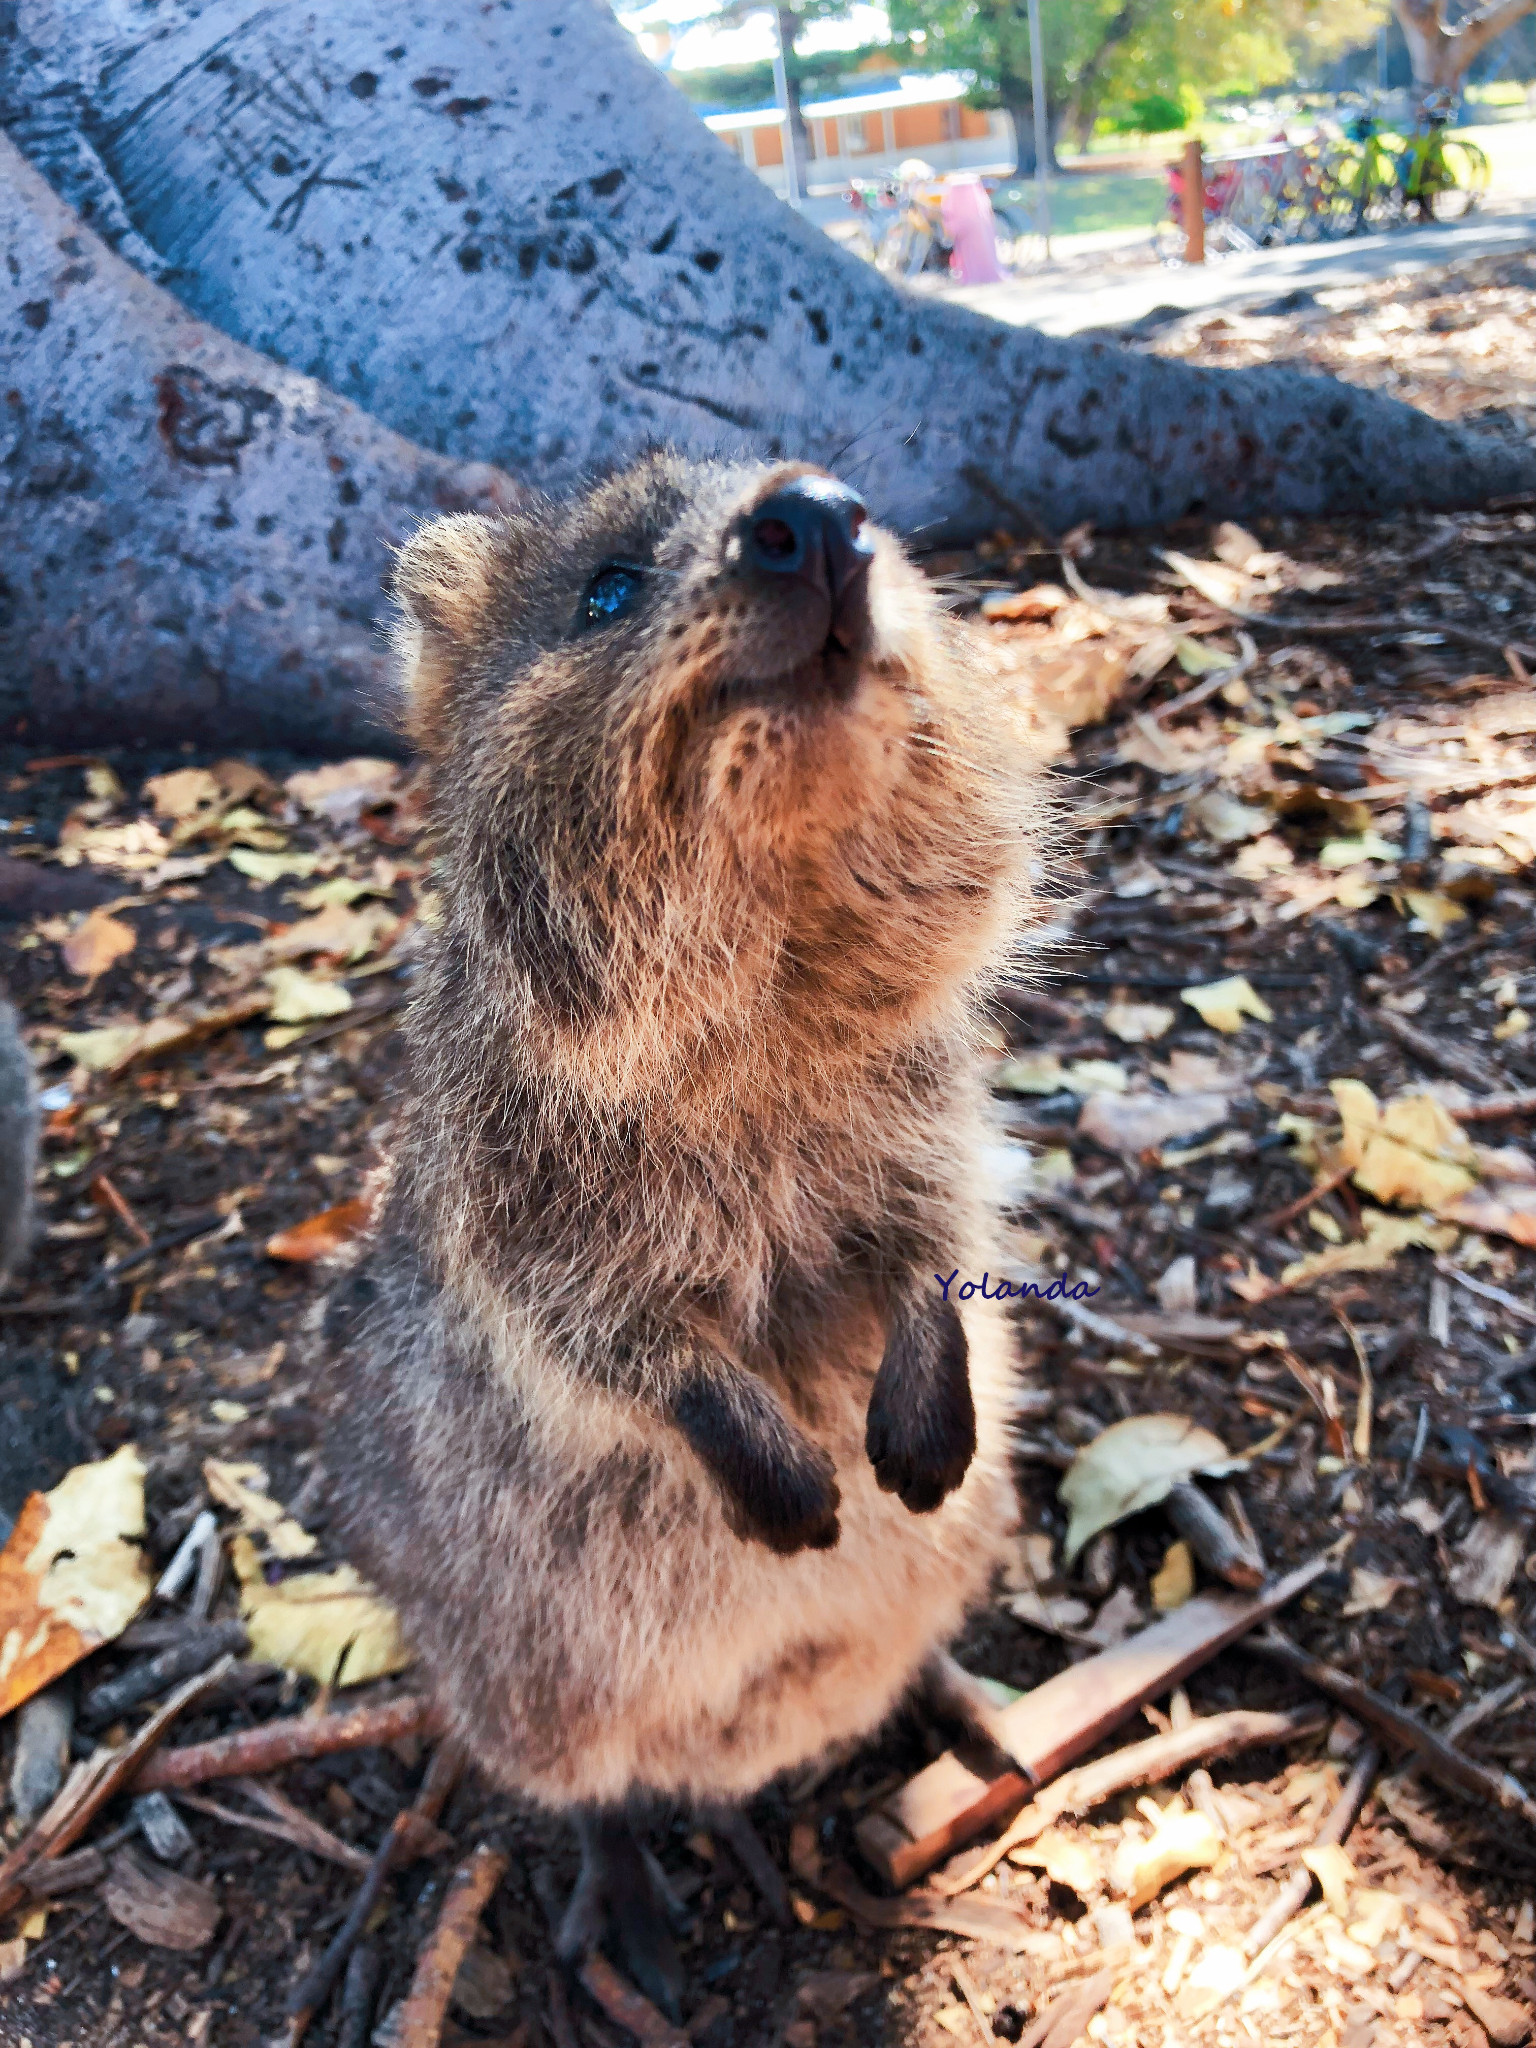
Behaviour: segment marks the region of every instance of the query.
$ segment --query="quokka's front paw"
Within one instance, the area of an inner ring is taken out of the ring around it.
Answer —
[[[825,1550],[836,1546],[840,1531],[837,1517],[840,1500],[832,1459],[817,1446],[807,1441],[803,1452],[792,1464],[753,1475],[754,1482],[741,1492],[725,1495],[727,1521],[742,1539],[760,1541],[777,1554],[787,1556],[803,1550]]]
[[[866,1451],[881,1489],[895,1493],[910,1513],[930,1513],[962,1482],[977,1449],[975,1412],[968,1372],[968,1345],[956,1309],[942,1301],[896,1317],[873,1389],[866,1419]]]
[[[674,1417],[717,1482],[728,1527],[741,1539],[759,1541],[779,1555],[833,1547],[838,1541],[839,1492],[830,1455],[790,1421],[775,1397],[750,1374],[718,1372],[702,1375],[680,1389],[673,1402]]]

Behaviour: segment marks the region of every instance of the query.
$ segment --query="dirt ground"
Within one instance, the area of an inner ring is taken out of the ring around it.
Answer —
[[[1536,502],[1466,514],[1067,538],[1061,550],[1011,534],[929,565],[1042,699],[1065,830],[1049,933],[994,1011],[1015,1273],[1097,1286],[1086,1313],[1024,1304],[1017,1469],[1024,1523],[1006,1579],[957,1650],[970,1669],[1022,1692],[1178,1603],[1191,1577],[1163,1508],[1130,1514],[1065,1567],[1062,1474],[1110,1425],[1168,1413],[1197,1422],[1248,1463],[1223,1496],[1275,1570],[1326,1552],[1326,1570],[1280,1619],[1291,1638],[1444,1733],[1470,1758],[1528,1784],[1536,1765],[1536,1257],[1536,961]],[[175,757],[0,758],[0,902],[52,892],[4,931],[4,972],[40,1062],[48,1116],[32,1267],[0,1301],[0,1512],[127,1443],[146,1460],[149,1559],[161,1568],[210,1501],[206,1461],[260,1467],[252,1483],[319,1540],[303,1571],[331,1565],[317,1436],[315,1236],[271,1240],[358,1196],[404,1076],[397,1023],[427,892],[408,777],[374,766],[305,779],[311,764],[187,751]],[[707,2048],[1006,2042],[1192,2048],[1265,2040],[1341,2048],[1526,2041],[1536,1997],[1536,1834],[1387,1750],[1339,1870],[1251,1971],[1242,1943],[1332,1809],[1367,1733],[1332,1707],[1313,1736],[1105,1803],[1054,1831],[1050,1853],[1002,1863],[977,1892],[1017,1917],[1006,1942],[865,1924],[797,1873],[792,1931],[772,1930],[729,1850],[681,1818],[652,1840],[689,1910],[687,2033]],[[96,1881],[0,1922],[0,2043],[6,2048],[248,2048],[285,2039],[284,2003],[356,1897],[358,1870],[251,1829],[251,1796],[219,1782],[179,1809],[193,1842],[173,1868],[212,1896],[213,1929],[188,1950],[142,1941]],[[1536,266],[1507,261],[1330,306],[1179,323],[1143,343],[1207,362],[1290,356],[1528,438],[1536,432]],[[441,1816],[448,1841],[387,1882],[367,1933],[381,1970],[370,2025],[402,1997],[457,1863],[493,1835],[511,1857],[443,2039],[543,2048],[621,2048],[626,2036],[579,1992],[555,1992],[545,1904],[575,1873],[566,1832],[468,1781]],[[797,1823],[876,1891],[854,1829],[948,1740],[914,1713],[825,1775],[769,1789],[753,1814],[781,1869]],[[369,1853],[420,1783],[427,1751],[413,1739],[288,1767],[272,1783],[341,1843]],[[1239,1643],[1110,1738],[1109,1748],[1227,1706],[1290,1707],[1317,1697],[1282,1666]],[[175,1726],[172,1747],[305,1711],[318,1686],[250,1656]],[[1117,1872],[1170,1819],[1205,1815],[1210,1853],[1128,1914]],[[186,1635],[185,1598],[154,1604],[80,1673],[89,1688]],[[1041,2032],[1035,2020],[1075,1986],[1105,1982],[1096,2012]],[[139,1728],[155,1700],[74,1738],[78,1756]],[[411,1689],[410,1670],[339,1695],[349,1704]],[[227,1564],[212,1613],[234,1618],[242,1589]],[[323,2048],[345,2037],[334,2005],[308,2031]],[[128,1824],[119,1801],[80,1846]]]

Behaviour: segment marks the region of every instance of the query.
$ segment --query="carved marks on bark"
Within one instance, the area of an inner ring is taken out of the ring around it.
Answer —
[[[279,408],[275,397],[256,386],[241,384],[218,385],[191,366],[174,364],[157,376],[158,426],[167,447],[178,460],[198,469],[225,468],[238,472],[240,451],[254,440],[261,426],[275,422]]]

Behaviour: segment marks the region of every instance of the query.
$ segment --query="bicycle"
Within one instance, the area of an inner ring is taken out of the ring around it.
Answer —
[[[1455,108],[1455,95],[1442,91],[1428,96],[1420,111],[1423,125],[1407,136],[1384,125],[1370,101],[1346,124],[1344,134],[1354,151],[1341,164],[1340,179],[1352,202],[1353,232],[1390,229],[1404,223],[1411,207],[1422,222],[1461,219],[1474,208],[1489,183],[1490,171],[1486,154],[1472,141],[1446,133]]]

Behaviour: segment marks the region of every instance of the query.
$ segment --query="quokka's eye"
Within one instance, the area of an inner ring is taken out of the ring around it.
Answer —
[[[643,576],[638,570],[617,564],[607,564],[598,570],[588,585],[583,598],[580,617],[583,625],[600,627],[614,622],[632,609],[643,592]]]

